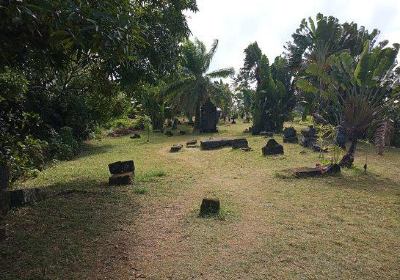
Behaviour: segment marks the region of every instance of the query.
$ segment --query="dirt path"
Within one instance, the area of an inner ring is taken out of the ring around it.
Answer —
[[[224,154],[229,153],[230,149],[224,149],[216,151],[203,152],[196,149],[187,149],[182,153],[170,154],[163,148],[157,154],[178,165],[182,170],[186,170],[188,176],[193,178],[193,183],[188,183],[183,192],[161,204],[152,204],[141,210],[139,224],[135,226],[138,233],[138,242],[133,250],[132,260],[137,269],[136,278],[145,277],[149,279],[226,279],[231,276],[237,279],[246,279],[246,274],[250,271],[249,260],[251,254],[258,253],[264,241],[261,239],[270,233],[264,221],[269,211],[262,190],[259,186],[264,177],[259,170],[224,163]],[[222,199],[222,203],[228,206],[225,221],[212,218],[202,219],[197,217],[199,205],[204,196],[216,196]],[[234,275],[228,276],[232,271]],[[247,178],[252,178],[251,183]]]

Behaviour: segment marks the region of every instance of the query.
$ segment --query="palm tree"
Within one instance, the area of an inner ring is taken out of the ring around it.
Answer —
[[[221,91],[221,87],[212,82],[212,78],[225,78],[234,74],[234,68],[225,68],[209,72],[208,71],[213,57],[214,57],[218,44],[218,40],[214,40],[210,50],[207,52],[205,45],[196,38],[193,42],[189,40],[184,43],[182,47],[181,74],[181,78],[167,87],[164,91],[164,93],[171,97],[172,101],[179,104],[179,107],[186,111],[190,116],[195,115],[195,129],[200,129],[200,108],[203,103],[217,92]]]

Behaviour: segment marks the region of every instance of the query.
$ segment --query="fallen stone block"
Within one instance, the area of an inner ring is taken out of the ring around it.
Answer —
[[[136,133],[131,136],[129,137],[132,139],[138,139],[142,137],[138,134]]]
[[[197,140],[191,140],[186,142],[186,147],[189,148],[193,148],[197,147]]]
[[[133,159],[129,161],[120,161],[109,164],[109,170],[111,174],[120,174],[130,172],[134,172],[135,170]]]
[[[270,139],[267,143],[262,149],[262,152],[264,156],[271,155],[275,155],[284,154],[284,150],[282,145],[281,145],[274,139]]]
[[[236,139],[224,138],[220,138],[222,139],[210,139],[202,141],[201,142],[201,149],[204,150],[209,150],[218,149],[224,147],[233,146],[234,144],[238,146],[243,146],[248,141],[244,138]]]
[[[243,150],[241,151],[247,152],[251,151],[251,148],[249,147],[245,147],[240,149]]]
[[[127,173],[117,174],[112,174],[109,178],[109,185],[127,185],[132,183],[132,179],[134,174],[133,172],[125,172]]]
[[[341,172],[341,167],[337,164],[329,164],[324,166],[306,167],[302,167],[289,169],[283,171],[285,172],[296,177],[312,177],[317,176],[330,175],[337,174]]]
[[[217,199],[204,198],[202,201],[201,207],[200,210],[200,215],[206,215],[215,214],[219,213],[220,209],[220,201]]]
[[[181,150],[183,146],[179,144],[180,145],[173,145],[170,150],[170,152],[177,152]]]
[[[248,143],[247,139],[243,138],[241,139],[237,139],[233,140],[232,145],[232,147],[233,149],[246,148],[248,147]]]

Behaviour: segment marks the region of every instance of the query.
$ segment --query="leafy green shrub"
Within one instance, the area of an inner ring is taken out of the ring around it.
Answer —
[[[51,153],[53,158],[60,160],[66,160],[70,159],[78,153],[80,149],[80,144],[74,137],[72,128],[68,127],[62,127],[59,133],[54,133],[52,137],[49,142]]]

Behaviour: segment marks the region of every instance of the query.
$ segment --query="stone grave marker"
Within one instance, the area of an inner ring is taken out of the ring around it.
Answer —
[[[262,153],[264,156],[271,155],[275,155],[284,154],[284,150],[282,145],[281,145],[274,139],[270,139],[267,143],[262,149]]]
[[[130,184],[134,175],[134,171],[135,169],[133,160],[129,160],[131,161],[120,161],[109,164],[109,170],[112,175],[109,178],[109,184],[112,185],[123,185]]]

